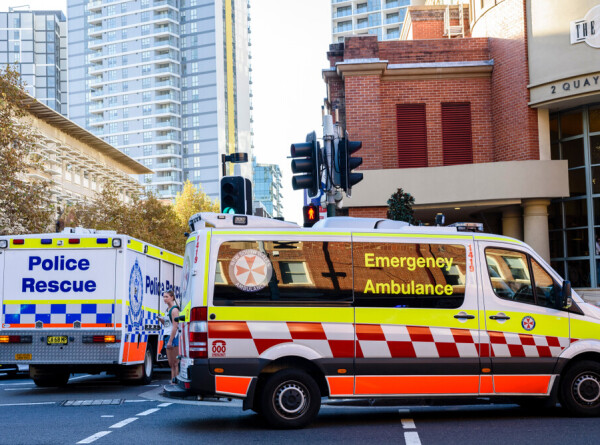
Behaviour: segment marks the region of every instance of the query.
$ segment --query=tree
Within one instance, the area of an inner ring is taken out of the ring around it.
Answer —
[[[26,95],[18,72],[8,66],[0,74],[0,235],[15,234],[37,233],[50,231],[53,221],[54,209],[51,203],[50,181],[40,178],[27,177],[31,173],[37,173],[43,177],[44,170],[43,157],[35,150],[38,138],[27,121],[28,115],[23,103]]]
[[[189,230],[188,223],[190,217],[194,214],[200,212],[220,212],[220,206],[217,201],[212,202],[210,198],[202,191],[201,187],[197,188],[188,180],[184,183],[183,192],[177,194],[174,205],[175,212],[176,212],[185,232]]]
[[[415,198],[409,193],[405,193],[402,188],[398,188],[396,192],[392,194],[390,198],[387,202],[388,206],[387,217],[392,220],[409,222],[408,223],[416,225],[420,223],[414,217],[414,212],[412,208],[415,202]]]
[[[99,230],[114,230],[118,233],[128,235],[178,254],[183,254],[185,246],[185,241],[181,224],[172,204],[163,202],[150,193],[144,200],[138,193],[133,195],[130,203],[126,203],[121,200],[117,190],[112,184],[106,183],[101,191],[94,200],[80,204],[73,205],[63,212],[62,221],[66,226],[79,226]]]

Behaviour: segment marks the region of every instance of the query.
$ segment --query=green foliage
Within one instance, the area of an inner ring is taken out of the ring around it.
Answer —
[[[0,235],[37,233],[50,231],[53,221],[54,210],[51,204],[50,181],[43,178],[44,172],[43,158],[37,153],[36,146],[38,138],[28,121],[28,115],[23,103],[25,96],[18,72],[7,66],[5,70],[0,72]],[[27,176],[34,172],[37,176]]]
[[[390,198],[387,202],[388,206],[387,217],[392,220],[399,221],[404,221],[416,225],[420,222],[416,220],[414,216],[414,212],[412,208],[415,202],[415,198],[409,193],[405,193],[402,188],[398,188],[396,192],[392,194]]]

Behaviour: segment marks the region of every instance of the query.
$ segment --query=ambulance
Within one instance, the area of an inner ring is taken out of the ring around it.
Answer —
[[[67,383],[71,372],[96,373],[104,371],[116,374],[122,379],[148,383],[153,377],[153,365],[167,358],[159,355],[163,344],[162,326],[157,318],[165,309],[161,294],[167,290],[174,290],[176,298],[180,297],[182,257],[139,240],[111,231],[97,231],[78,228],[67,228],[62,233],[40,234],[17,236],[0,236],[0,361],[5,365],[29,365],[30,374],[37,386],[61,386]]]
[[[474,231],[472,224],[459,224],[454,227],[419,227],[385,219],[329,217],[308,230],[287,222],[242,215],[200,213],[191,218],[183,269],[179,384],[165,387],[171,396],[229,397],[243,399],[243,408],[262,414],[274,427],[295,428],[306,426],[317,415],[322,399],[412,398],[421,401],[446,398],[459,399],[513,397],[521,403],[539,404],[558,401],[573,414],[592,417],[600,415],[600,308],[585,303],[538,254],[520,240]]]

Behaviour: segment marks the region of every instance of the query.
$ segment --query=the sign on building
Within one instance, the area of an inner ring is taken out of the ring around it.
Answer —
[[[598,5],[589,10],[583,19],[572,21],[570,25],[570,34],[571,44],[575,44],[583,42],[594,48],[600,48],[600,5]]]

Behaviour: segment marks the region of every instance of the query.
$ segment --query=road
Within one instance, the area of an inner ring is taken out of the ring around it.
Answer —
[[[96,445],[116,444],[215,443],[363,443],[367,441],[410,445],[427,444],[461,445],[476,444],[497,445],[514,444],[596,444],[600,435],[600,422],[596,419],[568,418],[560,408],[531,413],[512,404],[452,406],[342,406],[327,404],[323,406],[317,419],[311,426],[302,430],[281,431],[269,429],[259,416],[250,411],[242,411],[240,401],[176,402],[161,396],[162,386],[168,383],[168,374],[161,369],[156,380],[145,386],[124,385],[110,376],[75,375],[65,388],[37,388],[25,373],[14,377],[0,375],[0,444],[77,444],[92,443]]]

